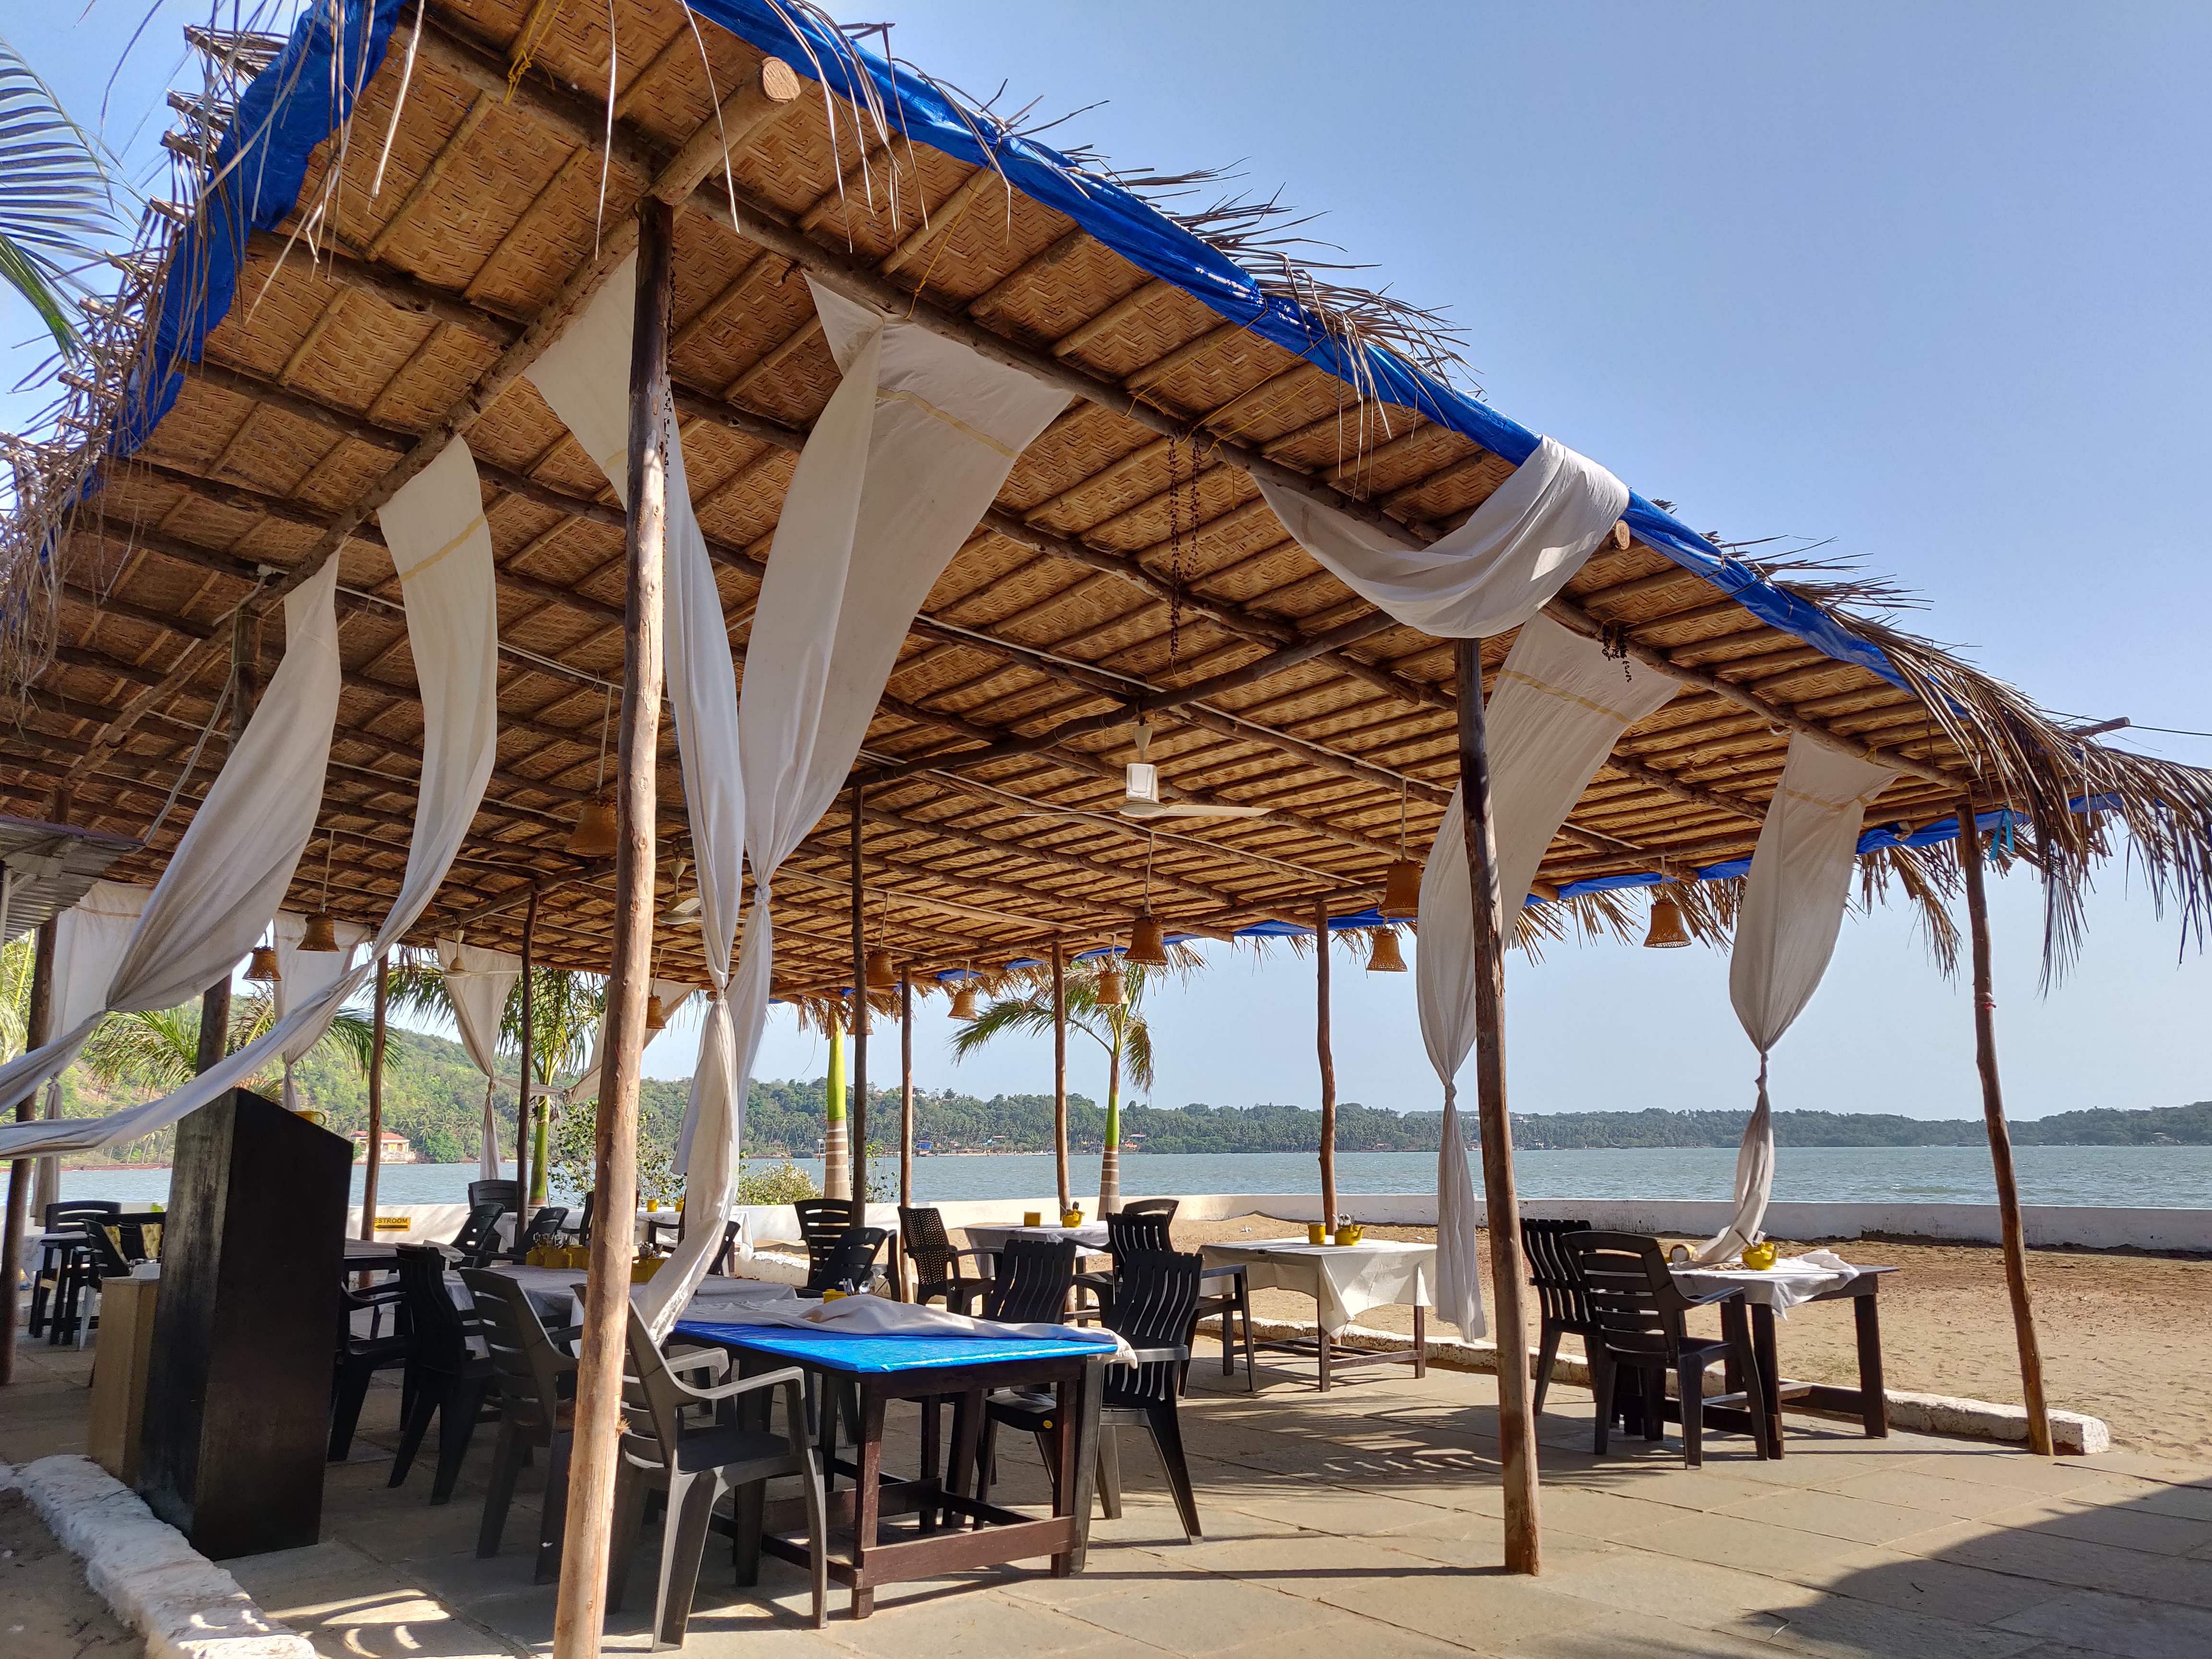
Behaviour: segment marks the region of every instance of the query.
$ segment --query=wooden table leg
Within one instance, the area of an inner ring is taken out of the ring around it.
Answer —
[[[955,1403],[952,1459],[946,1482],[948,1491],[963,1497],[980,1493],[983,1487],[982,1470],[977,1466],[982,1424],[986,1408],[986,1397],[982,1390],[964,1391]],[[957,1513],[952,1518],[955,1529],[959,1528]]]
[[[851,1617],[863,1620],[872,1613],[873,1589],[864,1582],[869,1558],[878,1540],[881,1456],[885,1407],[884,1398],[871,1382],[860,1382],[860,1440],[858,1443],[853,1559],[856,1579],[851,1596]]]
[[[1780,1393],[1780,1373],[1778,1358],[1774,1310],[1763,1301],[1750,1304],[1753,1357],[1759,1376],[1760,1385],[1766,1396],[1769,1426],[1769,1456],[1778,1459],[1784,1456]]]
[[[1871,1437],[1887,1437],[1889,1431],[1884,1369],[1875,1294],[1853,1297],[1858,1364],[1862,1419],[1865,1433]]]
[[[1060,1394],[1062,1440],[1061,1478],[1056,1486],[1055,1512],[1073,1517],[1074,1543],[1069,1553],[1052,1558],[1052,1576],[1064,1577],[1084,1571],[1095,1492],[1095,1476],[1101,1430],[1099,1425],[1105,1362],[1102,1357],[1086,1359],[1081,1376],[1073,1384],[1062,1384]]]
[[[933,1492],[942,1491],[945,1471],[942,1456],[940,1401],[939,1396],[924,1396],[917,1401],[921,1414],[920,1440],[921,1479],[932,1484]],[[931,1498],[925,1496],[919,1511],[919,1523],[924,1533],[934,1530],[938,1510]]]
[[[1318,1348],[1318,1389],[1323,1393],[1328,1392],[1331,1385],[1331,1338],[1325,1328],[1317,1322]]]
[[[1425,1377],[1427,1368],[1425,1328],[1425,1309],[1417,1304],[1413,1309],[1413,1352],[1414,1376],[1418,1378]]]

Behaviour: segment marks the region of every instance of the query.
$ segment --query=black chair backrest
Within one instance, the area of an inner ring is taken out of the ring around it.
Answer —
[[[902,1206],[898,1208],[901,1249],[915,1267],[916,1283],[923,1285],[944,1284],[954,1277],[955,1254],[939,1209],[933,1207],[910,1207]]]
[[[46,1205],[44,1212],[44,1230],[47,1231],[67,1231],[79,1217],[96,1215],[112,1216],[121,1212],[121,1205],[117,1200],[58,1200]]]
[[[1197,1314],[1204,1263],[1200,1254],[1132,1253],[1117,1259],[1115,1297],[1105,1323],[1138,1351],[1187,1347]],[[1110,1406],[1155,1405],[1174,1399],[1180,1387],[1182,1366],[1179,1361],[1158,1361],[1136,1366],[1110,1365],[1105,1372],[1104,1402]]]
[[[716,1255],[709,1265],[708,1273],[718,1276],[727,1274],[732,1264],[734,1254],[741,1240],[743,1224],[741,1220],[732,1219],[725,1223],[720,1243]]]
[[[872,1265],[889,1233],[884,1229],[856,1226],[848,1228],[816,1257],[802,1293],[815,1297],[830,1289],[853,1291],[866,1288],[872,1275]]]
[[[1106,1217],[1109,1238],[1108,1249],[1118,1266],[1124,1256],[1133,1254],[1169,1254],[1172,1252],[1170,1218],[1154,1212],[1133,1213],[1126,1210]]]
[[[825,1267],[826,1255],[851,1228],[865,1224],[864,1206],[846,1199],[813,1198],[794,1201],[793,1206],[809,1256],[811,1274],[818,1274]]]
[[[1561,1239],[1580,1268],[1597,1339],[1617,1363],[1645,1369],[1671,1365],[1682,1338],[1684,1313],[1691,1304],[1674,1282],[1657,1239],[1644,1236],[1589,1230],[1564,1234]]]
[[[1016,1237],[1008,1239],[997,1256],[997,1267],[985,1297],[984,1318],[1012,1323],[1058,1323],[1063,1319],[1074,1279],[1077,1243],[1072,1239],[1048,1240]]]
[[[595,1208],[596,1192],[593,1188],[584,1193],[580,1224],[577,1231],[578,1243],[586,1244],[590,1243]]]
[[[127,1277],[131,1274],[132,1260],[111,1237],[107,1229],[113,1220],[96,1215],[80,1215],[75,1218],[75,1224],[88,1241],[95,1270],[95,1276],[102,1279]],[[136,1259],[143,1259],[143,1248]]]
[[[552,1242],[562,1231],[568,1212],[565,1206],[543,1206],[533,1214],[520,1248],[526,1249],[534,1246]]]
[[[1140,1199],[1128,1201],[1121,1206],[1119,1213],[1128,1216],[1157,1215],[1172,1220],[1179,1206],[1179,1200],[1169,1197]]]
[[[1541,1316],[1547,1321],[1579,1329],[1593,1323],[1584,1279],[1576,1259],[1565,1244],[1567,1235],[1592,1231],[1587,1220],[1523,1218],[1521,1224],[1522,1245],[1529,1272],[1529,1282],[1538,1291]]]
[[[560,1399],[559,1376],[574,1366],[556,1350],[529,1299],[514,1279],[493,1270],[463,1269],[462,1276],[479,1318],[479,1328],[498,1377],[503,1409],[518,1428],[538,1437],[547,1435],[557,1425]]]
[[[471,1266],[483,1267],[498,1248],[498,1224],[506,1210],[495,1201],[473,1202],[470,1213],[462,1229],[450,1242],[452,1248],[462,1255]]]
[[[414,1341],[414,1360],[436,1370],[459,1370],[471,1358],[470,1338],[477,1334],[476,1322],[458,1309],[446,1279],[447,1260],[436,1245],[396,1245],[397,1271]]]
[[[519,1211],[521,1201],[521,1190],[518,1180],[498,1178],[471,1182],[468,1189],[468,1200],[471,1207],[488,1202],[495,1202],[505,1211]]]

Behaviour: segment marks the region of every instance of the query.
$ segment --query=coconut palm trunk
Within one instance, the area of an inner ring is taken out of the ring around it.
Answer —
[[[853,1197],[847,1115],[847,1073],[844,1029],[842,1018],[833,1012],[830,1017],[823,1190],[825,1196],[837,1198]]]
[[[1109,1084],[1099,1186],[1098,1212],[1102,1217],[1117,1212],[1120,1207],[1119,1149],[1121,1138],[1120,1098],[1121,1055],[1118,1043],[1109,1050]]]

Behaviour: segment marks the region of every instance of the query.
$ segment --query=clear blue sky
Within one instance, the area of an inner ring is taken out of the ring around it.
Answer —
[[[1108,99],[1057,132],[1139,167],[1237,164],[1247,187],[1327,215],[1313,231],[1376,267],[1367,280],[1455,312],[1491,401],[1729,538],[1823,537],[1927,599],[1923,627],[2064,712],[2212,732],[2201,630],[2212,584],[2199,553],[2212,333],[2205,299],[2212,114],[2199,82],[2212,51],[2212,11],[2198,7],[1642,5],[1204,6],[907,0],[866,13],[893,19],[900,53],[974,94],[1054,113]],[[2014,1113],[2171,1103],[2212,1096],[2212,974],[2115,863],[2101,881],[2080,968],[2048,998],[2035,993],[2040,900],[2025,876],[2003,883],[1996,900],[2001,1039]],[[1517,1110],[1746,1105],[1753,1060],[1727,1006],[1725,961],[1708,952],[1571,946],[1509,965],[1510,1091]],[[1948,1116],[1978,1110],[1966,1000],[1930,970],[1902,913],[1850,921],[1826,984],[1775,1057],[1778,1104]],[[1310,961],[1221,951],[1212,969],[1156,1006],[1160,1103],[1313,1101]],[[1335,1032],[1344,1097],[1405,1109],[1437,1103],[1413,1014],[1411,979],[1340,971]],[[4,28],[88,115],[137,7],[101,0],[88,21],[13,9]],[[1048,1088],[1049,1048],[1016,1048],[955,1068],[934,1014],[917,1034],[921,1082],[990,1092]],[[128,70],[109,126],[120,142],[167,79],[178,24],[205,9],[172,3]],[[823,1047],[778,1024],[761,1074],[819,1075]],[[2212,763],[2212,740],[2139,735],[2144,750]],[[673,1031],[648,1058],[654,1072],[688,1072],[690,1037]],[[1079,1052],[1078,1088],[1100,1092],[1103,1070]],[[0,341],[28,333],[10,309]]]

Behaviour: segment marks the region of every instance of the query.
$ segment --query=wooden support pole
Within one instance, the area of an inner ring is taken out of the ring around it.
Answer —
[[[1960,852],[1970,925],[1975,1036],[1984,1110],[2000,1213],[2004,1267],[2023,1384],[2030,1450],[2041,1456],[2054,1455],[2041,1357],[2027,1283],[2025,1241],[2009,1133],[2003,1106],[1994,1028],[1993,974],[1982,845],[1971,793],[1961,796]]]
[[[866,1123],[867,1116],[869,1009],[864,912],[865,891],[863,865],[863,787],[857,781],[852,785],[849,865],[853,969],[853,1016],[852,1097],[848,1113],[852,1198],[865,1206],[869,1194]]]
[[[13,1381],[18,1316],[17,1286],[21,1267],[27,1208],[39,1160],[25,1157],[10,1162],[3,1233],[0,1233],[0,1285],[5,1291],[4,1312],[0,1312],[0,1386]],[[37,930],[26,1025],[26,1053],[40,1047],[51,1039],[53,965],[58,924],[51,916]],[[25,1123],[34,1119],[39,1090],[34,1088],[15,1104],[14,1121]]]
[[[1506,1095],[1503,1016],[1503,943],[1490,765],[1486,750],[1480,641],[1455,641],[1460,774],[1466,854],[1469,865],[1475,957],[1474,974],[1479,1120],[1498,1364],[1497,1377],[1504,1494],[1504,1563],[1507,1571],[1534,1575],[1540,1571],[1540,1516],[1534,1416],[1530,1409],[1518,1209]]]
[[[660,417],[668,392],[667,344],[672,295],[672,214],[665,204],[650,198],[641,206],[630,383],[624,670],[617,794],[618,829],[612,962],[608,994],[606,1050],[596,1120],[594,1183],[602,1224],[593,1228],[574,1417],[574,1438],[553,1641],[554,1659],[597,1659],[600,1648],[622,1424],[621,1411],[635,1237],[638,1097],[649,983],[655,860],[656,762],[663,684],[663,568],[668,512],[669,432]]]
[[[1055,1172],[1060,1214],[1066,1214],[1073,1207],[1069,1161],[1069,1120],[1067,1084],[1067,1038],[1065,944],[1055,936],[1051,947],[1054,1018],[1054,1125]]]
[[[1335,1163],[1335,1146],[1337,1098],[1331,1036],[1331,968],[1328,896],[1321,895],[1314,901],[1317,958],[1316,985],[1316,1044],[1321,1084],[1321,1112],[1319,1158],[1323,1224],[1333,1225],[1338,1215]]]
[[[368,1136],[360,1237],[364,1241],[373,1241],[380,1170],[384,1070],[388,1034],[388,956],[378,958],[374,976],[371,1053],[368,1085]]]
[[[898,1203],[904,1207],[913,1205],[912,1175],[915,1135],[913,967],[910,963],[902,967],[900,995],[901,1050],[901,1089]]]
[[[533,1071],[535,933],[540,895],[534,884],[526,904],[521,937],[517,1123],[517,1199],[514,1244],[519,1249],[535,1185],[539,1178],[533,1164],[534,1103],[532,1094]]]

